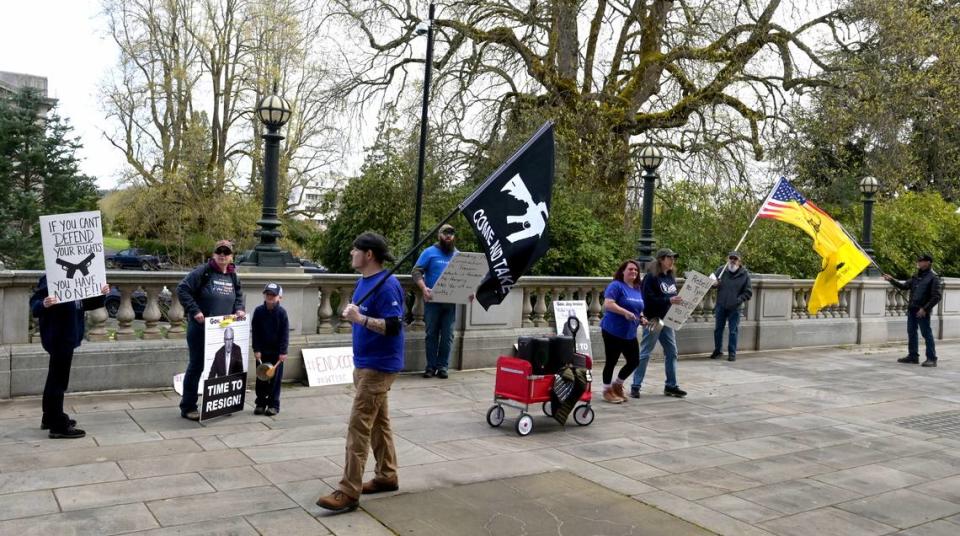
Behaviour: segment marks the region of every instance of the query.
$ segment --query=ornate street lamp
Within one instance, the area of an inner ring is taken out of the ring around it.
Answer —
[[[653,236],[653,207],[656,184],[659,178],[656,171],[663,161],[663,154],[660,149],[649,144],[641,150],[639,157],[641,165],[644,169],[643,178],[644,179],[642,213],[642,229],[637,248],[638,252],[638,260],[644,269],[649,262],[653,261],[653,254],[655,246],[655,240]]]
[[[263,98],[258,105],[256,111],[257,116],[268,130],[261,136],[264,140],[263,205],[261,219],[256,222],[261,227],[253,233],[260,239],[253,251],[247,253],[241,267],[291,268],[301,269],[300,263],[288,252],[281,249],[277,241],[283,235],[278,229],[281,224],[277,215],[277,200],[280,142],[285,138],[277,132],[291,117],[291,106],[282,96],[271,95]]]
[[[865,176],[859,183],[859,189],[863,195],[864,213],[862,239],[862,246],[871,259],[875,259],[874,251],[872,248],[872,217],[875,194],[879,191],[879,181],[875,178],[871,176]],[[865,271],[866,276],[877,276],[881,275],[879,271],[873,263]]]

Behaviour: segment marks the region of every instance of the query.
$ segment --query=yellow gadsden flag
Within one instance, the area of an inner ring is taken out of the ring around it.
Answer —
[[[839,303],[839,290],[856,277],[872,262],[836,221],[825,212],[800,194],[785,178],[781,178],[776,184],[759,211],[758,217],[779,220],[793,225],[802,229],[814,239],[813,248],[822,257],[822,269],[815,281],[808,304],[808,313],[815,314],[823,307]]]

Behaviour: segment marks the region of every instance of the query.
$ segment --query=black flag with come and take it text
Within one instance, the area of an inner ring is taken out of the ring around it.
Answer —
[[[548,224],[554,175],[554,126],[552,121],[542,126],[533,137],[499,168],[469,197],[460,205],[460,209],[484,248],[490,270],[476,291],[476,299],[485,309],[502,302],[513,286],[549,248]]]

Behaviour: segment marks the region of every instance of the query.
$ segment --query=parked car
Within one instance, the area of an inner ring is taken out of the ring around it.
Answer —
[[[146,253],[145,251],[138,248],[130,248],[119,251],[115,254],[105,256],[105,261],[107,269],[126,268],[140,269],[145,271],[154,270],[159,270],[161,267],[161,260],[158,256]]]
[[[131,304],[135,314],[135,319],[142,319],[143,313],[146,308],[147,302],[147,297],[142,288],[138,288],[131,293]],[[115,318],[119,310],[121,301],[121,293],[117,287],[112,286],[110,292],[105,298],[105,307],[110,317]],[[166,315],[171,305],[172,301],[170,291],[164,287],[159,296],[159,307],[161,311],[161,316],[163,320],[167,319]]]
[[[299,259],[301,265],[305,273],[328,273],[328,269],[322,265],[305,259]]]

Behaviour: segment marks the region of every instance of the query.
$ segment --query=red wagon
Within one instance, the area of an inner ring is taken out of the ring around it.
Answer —
[[[552,416],[550,392],[554,384],[554,374],[534,375],[531,363],[523,359],[501,355],[497,361],[496,379],[494,397],[494,403],[487,412],[487,421],[490,426],[499,427],[505,420],[505,405],[521,410],[515,426],[516,432],[523,437],[532,433],[534,423],[529,411],[529,405],[542,403],[541,409],[545,415]],[[590,403],[592,399],[591,385],[589,381],[587,387],[580,399],[583,403],[576,406],[571,413],[577,425],[586,426],[593,422],[595,415]],[[592,360],[586,356],[586,368],[592,368]]]

